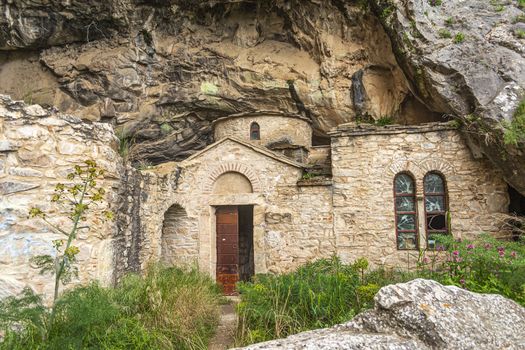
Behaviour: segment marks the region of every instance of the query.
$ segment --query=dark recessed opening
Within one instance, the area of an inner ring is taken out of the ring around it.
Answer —
[[[525,218],[525,198],[522,194],[512,187],[508,185],[509,200],[510,198],[509,209],[509,214],[513,215],[521,217],[521,218],[516,217],[515,219],[511,219],[509,223],[512,227],[513,225],[512,236],[513,240],[517,241],[522,236],[525,229],[525,224],[524,226]]]
[[[238,206],[239,214],[239,277],[241,281],[249,281],[254,274],[254,261],[253,238],[253,206]]]

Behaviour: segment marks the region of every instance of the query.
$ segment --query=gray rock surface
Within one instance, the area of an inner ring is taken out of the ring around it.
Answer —
[[[301,333],[287,338],[253,345],[242,349],[258,350],[269,349],[307,349],[311,350],[344,349],[408,349],[525,349],[525,309],[516,303],[499,295],[477,294],[452,286],[444,286],[434,281],[421,279],[417,279],[406,283],[391,285],[382,288],[374,298],[375,304],[374,309],[361,313],[348,323],[325,329]]]

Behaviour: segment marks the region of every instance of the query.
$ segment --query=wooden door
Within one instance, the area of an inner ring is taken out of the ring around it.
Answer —
[[[239,250],[238,246],[239,234],[239,219],[238,207],[234,206],[226,206],[224,207],[217,207],[216,212],[217,262],[216,277],[217,283],[222,286],[223,291],[225,295],[232,295],[236,294],[235,285],[239,280]]]

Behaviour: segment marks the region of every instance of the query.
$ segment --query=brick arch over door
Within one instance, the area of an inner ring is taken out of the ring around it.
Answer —
[[[252,188],[254,193],[260,192],[262,191],[262,187],[259,179],[253,170],[250,169],[250,167],[242,163],[232,162],[227,162],[221,164],[211,171],[209,175],[206,179],[203,186],[203,193],[212,193],[214,184],[218,177],[225,173],[230,172],[237,172],[243,175],[251,182]]]

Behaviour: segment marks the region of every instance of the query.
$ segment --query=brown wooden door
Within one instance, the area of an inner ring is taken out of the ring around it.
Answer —
[[[239,252],[238,239],[239,241],[238,208],[235,206],[224,206],[216,209],[217,265],[216,275],[217,283],[222,286],[225,295],[236,295],[235,286],[239,279]]]

